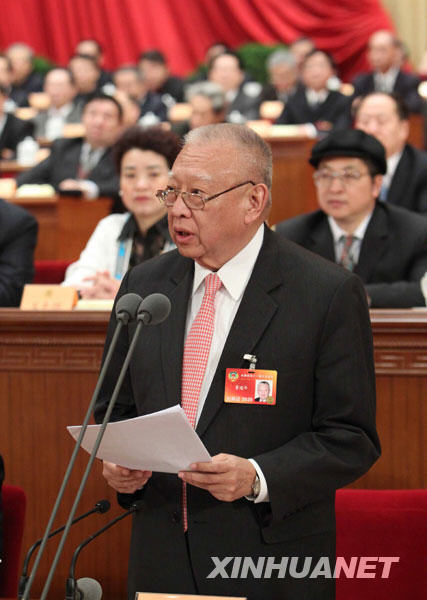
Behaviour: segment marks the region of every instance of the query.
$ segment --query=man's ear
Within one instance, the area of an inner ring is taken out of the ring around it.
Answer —
[[[245,224],[249,224],[259,219],[259,217],[265,212],[267,215],[267,209],[269,198],[269,190],[265,184],[260,183],[253,186],[249,191],[247,197],[247,201],[245,215]]]

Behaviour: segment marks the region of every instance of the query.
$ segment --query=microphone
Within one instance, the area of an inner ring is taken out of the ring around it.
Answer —
[[[101,600],[102,596],[102,588],[98,581],[92,578],[85,577],[77,580],[74,595],[69,597],[74,599],[83,600]]]
[[[25,558],[21,576],[19,581],[18,590],[18,599],[21,600],[28,580],[28,568],[30,560],[34,551],[42,542],[43,538],[40,538],[30,547]],[[71,526],[94,513],[104,514],[109,510],[111,505],[109,501],[104,499],[97,502],[94,508],[74,519],[71,524]],[[58,528],[49,534],[48,540],[64,530],[65,525],[59,528]]]
[[[100,428],[91,453],[87,466],[70,512],[68,521],[58,547],[44,586],[39,600],[46,600],[47,594],[67,537],[69,532],[70,524],[76,510],[85,486],[86,482],[95,459],[105,431],[118,396],[143,325],[145,324],[144,320],[151,324],[156,324],[166,319],[169,313],[170,307],[170,303],[166,296],[159,294],[152,294],[146,298],[141,303],[141,308],[144,303],[146,308],[141,311],[141,318],[137,318],[137,324],[131,340],[129,346],[125,359],[119,374]],[[78,442],[83,438],[82,433],[80,432]],[[24,596],[27,600],[29,596]]]
[[[168,316],[171,309],[171,304],[169,298],[160,293],[153,293],[144,299],[138,308],[137,317],[137,321],[141,321],[146,325],[153,325],[163,322]]]
[[[91,594],[95,588],[101,591],[101,596],[87,595],[86,594],[80,584],[84,579],[75,580],[75,568],[78,557],[82,549],[88,545],[93,540],[121,520],[125,518],[129,515],[138,511],[142,505],[142,500],[139,501],[135,501],[127,511],[110,521],[104,526],[86,539],[78,546],[74,552],[70,566],[69,576],[66,583],[66,593],[65,600],[99,600],[102,595],[102,589],[98,582],[90,578],[83,578],[91,583],[87,586]],[[98,589],[95,585],[96,583],[99,587]]]
[[[79,436],[77,440],[53,508],[41,542],[40,547],[35,560],[31,574],[28,580],[22,596],[23,600],[28,600],[32,585],[48,540],[49,534],[56,516],[70,478],[77,456],[78,451],[80,447],[101,388],[111,361],[113,353],[116,347],[121,330],[125,326],[132,320],[136,319],[138,309],[143,299],[138,294],[130,293],[122,296],[117,302],[115,309],[117,324],[112,339],[99,375],[98,380],[86,413]],[[75,511],[70,515],[65,528],[64,535],[68,534]]]

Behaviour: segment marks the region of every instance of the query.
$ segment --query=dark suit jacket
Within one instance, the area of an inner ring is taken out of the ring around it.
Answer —
[[[330,91],[325,101],[316,107],[310,106],[307,101],[304,86],[300,86],[287,102],[282,113],[276,121],[277,124],[293,124],[316,123],[322,121],[330,121],[333,125],[333,129],[344,129],[350,127],[351,123],[350,106],[348,98],[339,92],[335,91]]]
[[[79,166],[79,159],[83,142],[83,138],[61,138],[53,142],[50,155],[46,159],[35,166],[31,169],[19,175],[17,179],[18,186],[29,182],[38,184],[49,183],[57,190],[59,189],[59,184],[64,180],[68,178],[76,179]],[[111,149],[107,149],[96,166],[88,174],[87,179],[95,182],[99,189],[99,196],[109,196],[113,197],[118,194],[119,184],[119,180],[113,160]]]
[[[416,212],[427,213],[427,152],[419,150],[410,145],[406,144],[399,162],[396,169],[386,196],[387,203],[395,204]]]
[[[362,243],[359,259],[354,271],[363,280],[373,308],[406,308],[416,306],[425,306],[425,300],[420,288],[420,279],[427,270],[427,218],[386,203],[378,202],[368,226]],[[277,233],[330,260],[335,261],[333,238],[326,215],[321,210],[284,221],[276,226]]]
[[[37,138],[46,138],[46,126],[48,118],[48,110],[43,110],[38,113],[35,117],[33,121],[35,126],[34,136]],[[81,119],[82,110],[82,106],[79,104],[75,104],[70,112],[67,116],[65,120],[66,123],[80,123]]]
[[[162,101],[161,97],[156,93],[148,91],[146,95],[141,103],[141,111],[140,116],[142,117],[149,112],[153,113],[160,118],[161,121],[167,121],[167,107]]]
[[[0,199],[0,307],[13,307],[19,305],[24,284],[31,283],[34,271],[33,266],[33,255],[37,240],[38,224],[32,215],[22,208]]]
[[[0,135],[0,151],[6,148],[16,152],[17,144],[27,136],[32,136],[34,127],[32,122],[20,119],[11,114],[7,114],[5,125]]]
[[[420,79],[416,75],[402,71],[399,71],[394,84],[393,91],[403,98],[411,112],[421,112],[423,104],[422,100],[418,93],[418,87],[420,83]],[[366,73],[362,73],[356,76],[352,83],[354,87],[354,93],[353,97],[364,95],[376,91],[375,87],[374,72],[368,72]]]
[[[189,528],[184,537],[181,519],[181,482],[176,475],[154,473],[142,491],[134,495],[119,494],[123,504],[141,496],[143,505],[133,522],[129,579],[129,599],[136,589],[222,595],[247,596],[251,600],[274,600],[300,597],[332,600],[334,596],[334,582],[309,579],[239,579],[206,578],[213,569],[212,557],[245,556],[256,558],[260,556],[335,556],[334,491],[363,474],[379,455],[379,444],[375,428],[375,389],[370,325],[364,290],[357,277],[281,238],[266,228],[263,244],[226,342],[196,430],[211,455],[223,452],[257,460],[267,480],[270,502],[255,504],[243,498],[230,503],[218,501],[209,492],[187,485]],[[143,330],[112,416],[112,421],[151,413],[180,403],[183,348],[187,308],[193,280],[194,262],[173,250],[132,269],[124,278],[119,296],[132,290],[145,296],[153,292],[165,293],[173,303],[170,316],[163,324]],[[271,406],[224,404],[225,368],[248,368],[242,356],[248,352],[257,356],[257,369],[277,369],[277,403]],[[95,412],[98,423],[102,417],[130,342],[127,331],[122,333]],[[107,341],[108,347],[116,321],[112,316]],[[189,553],[198,590],[193,587]]]
[[[261,97],[262,87],[257,82],[249,81],[244,81],[240,87],[237,94],[233,100],[229,105],[227,109],[227,120],[230,121],[229,115],[234,111],[241,113],[245,120],[253,120],[259,118],[259,108],[261,101]]]
[[[169,95],[177,102],[184,102],[184,80],[178,77],[170,75],[163,85],[155,91],[160,97]]]
[[[39,73],[33,70],[26,79],[26,80],[18,85],[13,85],[11,90],[10,97],[19,107],[28,106],[28,97],[30,93],[37,92],[41,92],[43,89],[43,76]]]

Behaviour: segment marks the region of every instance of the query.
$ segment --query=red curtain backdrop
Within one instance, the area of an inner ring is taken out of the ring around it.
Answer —
[[[80,39],[96,37],[105,48],[105,68],[112,69],[123,63],[133,63],[141,51],[151,48],[161,49],[168,58],[172,72],[179,75],[187,75],[202,61],[207,47],[218,39],[233,47],[253,41],[269,44],[280,42],[288,43],[303,35],[313,38],[318,47],[330,51],[339,65],[341,75],[348,80],[354,73],[367,68],[364,52],[369,35],[379,29],[394,29],[391,20],[379,0],[1,0],[2,16],[0,23],[0,45],[3,49],[13,42],[24,41],[33,47],[37,53],[45,56],[62,65],[66,63]]]

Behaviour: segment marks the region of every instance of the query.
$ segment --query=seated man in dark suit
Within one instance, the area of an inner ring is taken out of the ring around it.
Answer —
[[[34,272],[33,257],[37,239],[38,225],[33,216],[20,207],[0,199],[0,307],[15,307],[19,305],[24,285],[32,281]]]
[[[387,162],[387,172],[384,177],[379,199],[414,211],[427,213],[427,153],[417,149],[407,143],[409,132],[409,111],[403,100],[395,94],[388,94],[381,92],[374,92],[362,98],[360,102],[355,107],[355,127],[375,136],[385,147]]]
[[[20,42],[12,44],[6,51],[6,54],[10,61],[12,69],[12,87],[10,95],[11,99],[15,102],[17,106],[28,106],[28,97],[33,92],[38,92],[42,91],[43,83],[43,78],[41,74],[34,71],[34,54],[32,48],[26,44]]]
[[[62,136],[62,132],[65,124],[70,123],[79,123],[81,119],[81,107],[76,104],[75,101],[77,90],[73,76],[70,70],[66,68],[53,68],[46,74],[44,84],[44,91],[49,98],[50,104],[49,108],[45,110],[41,110],[34,119],[35,128],[34,135],[37,138],[44,138],[49,140],[53,140]]]
[[[350,104],[348,98],[339,92],[328,89],[328,82],[335,73],[335,66],[332,57],[326,52],[315,49],[306,56],[302,66],[301,76],[302,84],[288,100],[282,113],[277,120],[277,124],[296,124],[313,123],[319,132],[327,132],[332,129],[336,129],[349,127],[351,123]]]
[[[146,83],[143,78],[141,73],[137,67],[130,65],[124,65],[116,70],[113,75],[113,82],[117,91],[124,92],[127,96],[136,100],[140,107],[140,113],[139,117],[144,124],[144,116],[147,121],[150,116],[152,120],[151,125],[161,121],[167,121],[167,107],[162,101],[160,95],[149,90]]]
[[[77,94],[74,101],[78,105],[82,106],[95,94],[100,92],[99,81],[101,72],[98,63],[91,56],[83,55],[75,55],[69,59],[68,67],[73,76],[77,90]]]
[[[411,112],[420,112],[422,108],[422,100],[418,93],[419,78],[415,75],[401,70],[401,50],[400,43],[390,31],[381,30],[373,33],[369,40],[368,53],[368,59],[372,69],[370,72],[358,74],[353,81],[354,91],[354,97],[365,95],[372,92],[394,92],[400,95],[406,102]]]
[[[100,94],[94,96],[85,105],[82,115],[82,122],[85,127],[86,133],[84,138],[62,138],[55,141],[52,146],[50,155],[44,160],[28,171],[20,174],[17,180],[18,185],[29,183],[41,184],[49,183],[58,191],[69,191],[74,190],[81,193],[88,199],[93,199],[99,196],[109,196],[114,197],[118,192],[119,187],[118,178],[111,155],[111,147],[121,133],[122,125],[122,108],[118,102],[110,96]]]
[[[138,67],[149,90],[159,95],[168,108],[176,102],[183,102],[184,98],[184,82],[181,78],[171,75],[167,63],[165,56],[158,50],[150,50],[143,53],[139,56]]]
[[[0,158],[11,158],[15,155],[18,143],[28,136],[31,136],[33,131],[33,123],[19,119],[12,114],[4,112],[4,105],[8,97],[8,91],[4,86],[0,84]]]
[[[375,138],[359,130],[336,131],[313,147],[310,163],[317,169],[314,175],[319,203],[321,210],[289,219],[277,225],[276,231],[287,238],[324,257],[336,262],[358,274],[364,282],[371,308],[406,308],[426,305],[427,290],[421,288],[421,280],[427,271],[427,219],[410,211],[377,201],[386,167],[384,147]]]
[[[209,81],[219,84],[225,92],[227,104],[228,104],[226,121],[234,123],[243,123],[247,120],[258,119],[262,88],[260,83],[252,81],[247,82],[243,64],[239,56],[231,50],[227,50],[221,54],[214,57],[209,65],[208,76]]]

